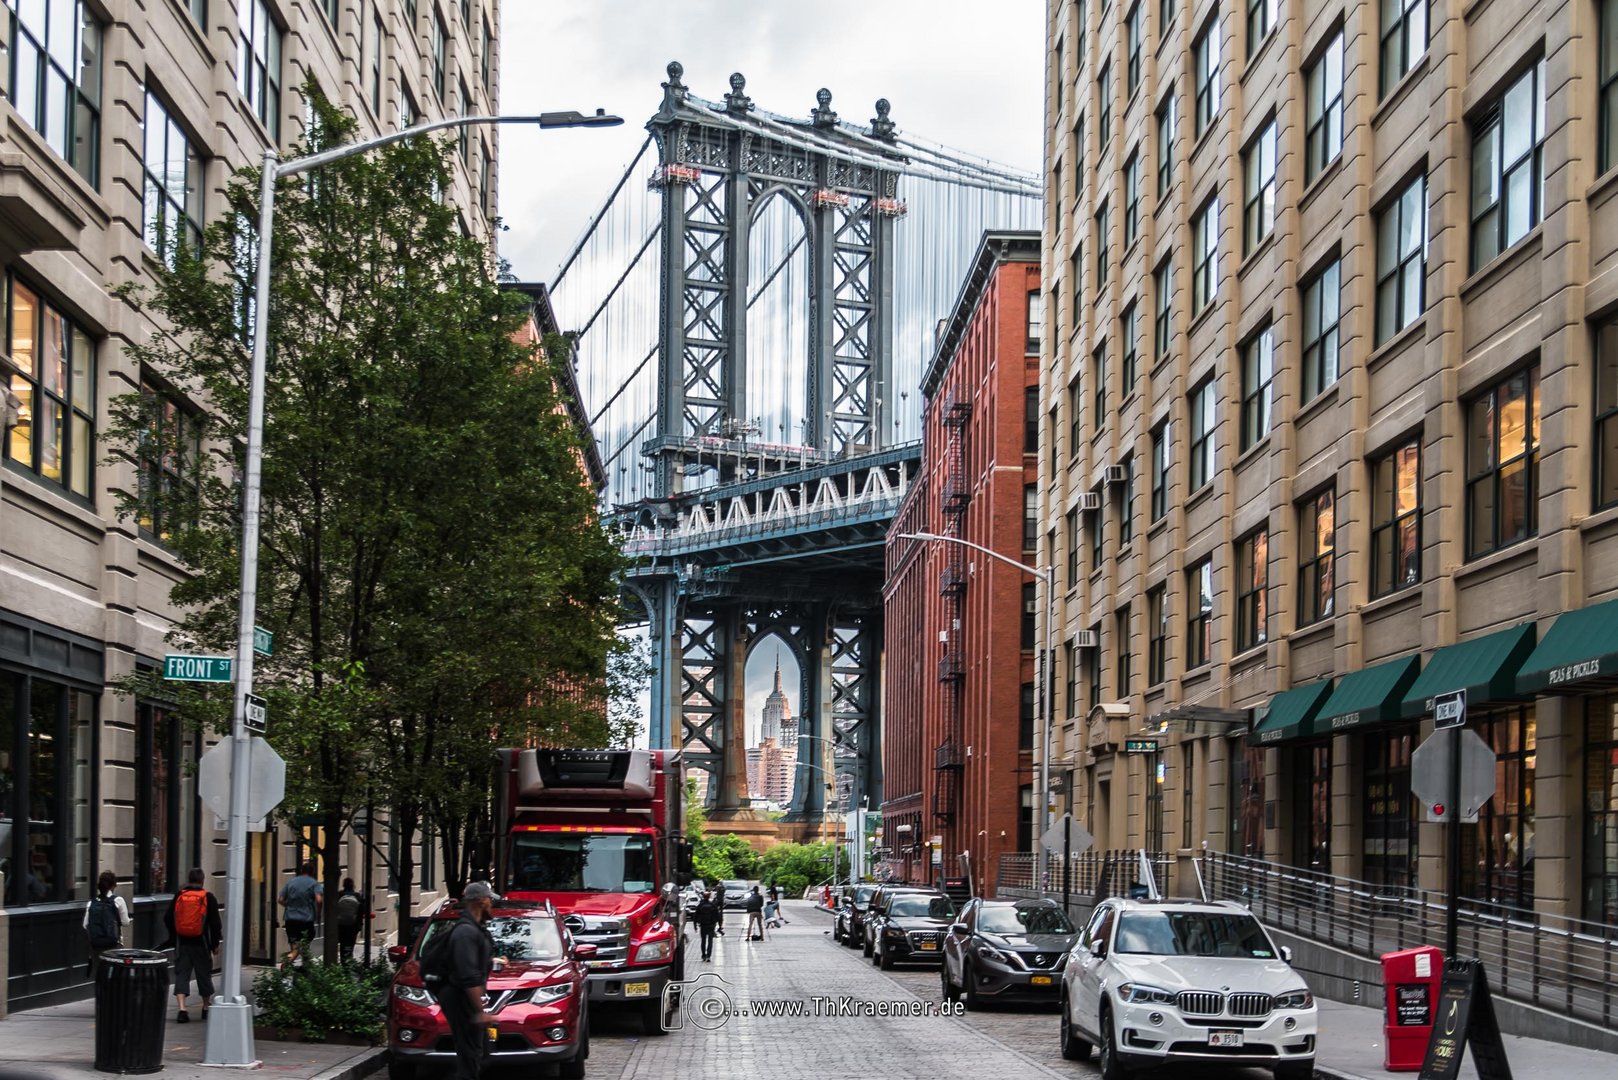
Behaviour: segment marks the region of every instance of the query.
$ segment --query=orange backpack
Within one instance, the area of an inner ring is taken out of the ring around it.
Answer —
[[[199,938],[203,936],[206,922],[208,892],[203,889],[186,889],[179,894],[175,901],[175,929],[177,937],[192,938]]]

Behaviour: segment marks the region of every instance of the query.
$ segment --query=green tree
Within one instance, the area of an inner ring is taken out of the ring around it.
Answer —
[[[711,883],[726,879],[750,879],[754,877],[759,857],[747,842],[732,832],[721,836],[705,835],[695,846],[693,852],[693,866],[696,874]]]
[[[256,681],[271,704],[271,739],[289,763],[287,813],[319,822],[327,891],[336,893],[341,837],[354,808],[372,802],[389,809],[392,829],[408,838],[430,824],[444,844],[451,877],[465,872],[469,836],[485,830],[494,749],[564,730],[573,741],[602,746],[621,736],[599,688],[618,647],[615,576],[621,560],[597,519],[552,365],[569,361],[570,343],[556,338],[543,349],[518,341],[528,302],[499,286],[498,267],[484,243],[463,235],[456,210],[438,197],[449,184],[453,142],[416,139],[356,156],[278,186],[269,325],[258,621],[276,632],[276,656],[261,661]],[[140,366],[209,408],[199,420],[209,453],[186,463],[198,485],[148,485],[118,494],[123,514],[177,523],[165,540],[191,571],[171,592],[184,614],[172,636],[180,644],[227,652],[234,644],[240,525],[238,477],[245,438],[258,187],[256,170],[242,170],[226,189],[227,210],[207,229],[199,256],[180,249],[145,292],[128,296],[153,311],[160,329],[127,349]],[[186,453],[154,422],[155,398],[130,394],[114,401],[106,439],[113,453],[141,460]],[[355,124],[310,86],[304,87],[312,118],[306,154],[352,139]],[[229,694],[187,696],[194,716],[217,725],[228,720]],[[408,843],[398,875],[402,911],[410,911],[413,862]],[[335,956],[336,933],[327,932],[328,961]]]
[[[705,833],[706,819],[705,805],[699,791],[698,783],[696,777],[688,777],[685,781],[685,832],[687,841],[694,846],[702,841]]]

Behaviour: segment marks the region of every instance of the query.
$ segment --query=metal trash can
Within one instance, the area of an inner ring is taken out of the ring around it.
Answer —
[[[95,989],[95,1070],[114,1073],[129,1074],[157,1072],[163,1068],[164,1033],[170,984],[170,962],[165,953],[135,949],[113,949],[101,954]]]

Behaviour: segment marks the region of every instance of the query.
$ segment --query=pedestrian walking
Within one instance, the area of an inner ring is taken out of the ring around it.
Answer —
[[[194,976],[204,1020],[215,992],[211,971],[213,960],[222,940],[222,923],[217,899],[205,886],[205,873],[199,866],[190,870],[185,887],[176,895],[165,914],[164,922],[175,948],[174,994],[177,1006],[176,1022],[189,1023],[186,999]]]
[[[364,900],[355,890],[352,877],[345,877],[342,881],[342,887],[334,903],[337,916],[340,959],[347,964],[353,961],[355,945],[362,926],[367,916]]]
[[[765,905],[764,898],[758,886],[754,885],[745,902],[745,909],[748,917],[746,937],[750,940],[765,940],[764,930],[763,912]],[[757,933],[756,938],[753,933],[756,927]]]
[[[774,909],[773,915],[767,915],[766,922],[778,927],[789,922],[785,917],[781,907],[782,891],[777,883],[770,886],[770,903]],[[770,923],[773,918],[774,922]]]
[[[698,926],[702,960],[707,961],[711,960],[716,930],[723,924],[723,905],[715,897],[712,890],[706,890],[694,911],[693,917]]]
[[[494,901],[500,898],[486,882],[471,882],[462,893],[460,918],[442,933],[449,935],[444,945],[434,949],[428,968],[424,973],[451,1029],[456,1060],[455,1080],[478,1080],[488,1045],[487,1029],[497,1021],[486,1010],[486,983],[494,965],[493,940],[485,927]]]
[[[314,927],[323,907],[323,885],[315,878],[315,863],[306,860],[300,865],[298,874],[283,885],[278,897],[278,903],[283,909],[283,917],[289,945],[289,951],[286,962],[294,967],[303,966],[303,953],[314,935]]]
[[[96,894],[86,905],[83,922],[89,941],[88,975],[93,979],[98,974],[101,955],[108,950],[122,947],[122,930],[132,921],[124,898],[116,893],[117,878],[113,871],[105,870],[98,877]]]

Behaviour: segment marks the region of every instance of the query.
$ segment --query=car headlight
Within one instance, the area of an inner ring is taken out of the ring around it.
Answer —
[[[906,935],[902,929],[892,926],[886,926],[883,931],[884,935],[893,939],[904,939]]]
[[[1299,1010],[1313,1007],[1314,1001],[1312,994],[1307,988],[1304,988],[1277,995],[1274,1000],[1274,1008],[1279,1009],[1290,1009]]]
[[[637,946],[635,953],[635,963],[641,963],[659,962],[668,960],[672,954],[673,943],[669,938],[657,941],[647,942]]]
[[[1177,996],[1170,991],[1142,984],[1123,983],[1118,986],[1118,995],[1124,1002],[1132,1004],[1151,1004],[1174,1005]]]
[[[986,944],[980,944],[975,951],[980,958],[1006,965],[1011,963],[1010,958],[1002,951]]]
[[[433,996],[426,988],[402,983],[396,983],[393,988],[394,997],[399,1000],[417,1006],[426,1007],[435,1004],[435,1000]]]
[[[562,983],[542,986],[537,988],[532,992],[531,1003],[538,1005],[550,1004],[564,999],[571,995],[573,988],[573,983]]]

